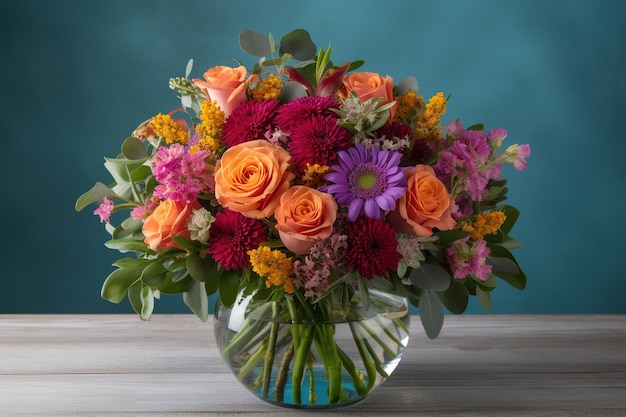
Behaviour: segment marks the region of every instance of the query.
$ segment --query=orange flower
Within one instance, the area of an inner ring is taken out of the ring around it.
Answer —
[[[216,101],[227,118],[231,114],[233,109],[239,104],[247,100],[246,92],[247,84],[252,81],[256,82],[259,76],[253,75],[246,80],[247,70],[243,65],[235,68],[224,66],[217,66],[207,70],[204,74],[204,80],[197,79],[193,79],[194,84],[203,90],[210,101]]]
[[[326,238],[331,234],[336,217],[338,206],[332,196],[312,188],[304,186],[293,186],[281,196],[279,205],[274,213],[277,223],[276,227],[283,242],[288,249],[297,254],[304,254],[309,253],[311,248],[316,241]]]
[[[391,76],[383,77],[376,73],[368,72],[354,72],[343,79],[344,90],[340,90],[340,94],[345,98],[349,96],[350,92],[354,91],[362,102],[372,98],[381,98],[384,100],[382,104],[391,103],[394,99],[393,92],[394,82]],[[393,118],[397,106],[395,104],[390,110],[390,118]]]
[[[187,226],[187,221],[192,214],[194,209],[200,209],[200,204],[195,202],[191,204],[182,203],[167,199],[162,201],[154,211],[146,219],[142,229],[145,238],[144,242],[154,251],[161,249],[173,247],[178,247],[178,245],[173,239],[174,236],[179,236],[189,238],[189,232]]]
[[[433,169],[426,165],[418,165],[404,172],[408,182],[408,189],[398,202],[397,209],[389,214],[389,222],[399,231],[406,233],[413,233],[418,236],[432,236],[434,227],[440,230],[450,230],[456,225],[456,221],[451,217],[451,211],[454,206],[454,201],[442,182],[437,178]]]
[[[295,176],[289,169],[290,154],[284,149],[261,139],[239,144],[228,149],[217,163],[215,169],[215,194],[220,205],[242,214],[247,217],[259,219],[271,216],[278,205],[281,195],[286,192]]]

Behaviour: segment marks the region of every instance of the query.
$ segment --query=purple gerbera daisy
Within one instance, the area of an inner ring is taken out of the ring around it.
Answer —
[[[330,167],[331,171],[324,177],[333,184],[321,187],[321,190],[334,196],[338,204],[347,205],[348,209],[348,221],[354,221],[362,214],[369,218],[382,218],[382,211],[394,210],[398,199],[402,197],[407,188],[407,182],[404,176],[404,168],[399,166],[402,156],[399,152],[380,149],[376,147],[368,148],[362,145],[358,144],[345,151],[338,152],[337,164]]]

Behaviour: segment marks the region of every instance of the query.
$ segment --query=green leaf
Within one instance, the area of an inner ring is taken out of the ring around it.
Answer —
[[[433,292],[427,290],[421,296],[418,307],[420,319],[427,335],[429,339],[434,339],[438,336],[444,321],[444,315],[443,306],[438,296]]]
[[[521,290],[525,289],[527,278],[524,272],[520,270],[520,273],[516,275],[510,274],[505,272],[493,271],[494,275],[502,279],[510,285],[517,289]]]
[[[119,198],[116,193],[111,190],[108,186],[98,181],[92,188],[80,196],[75,203],[75,210],[80,211],[89,205],[95,203],[99,204],[102,203],[104,196],[112,200]]]
[[[476,287],[476,294],[479,301],[485,312],[489,313],[491,309],[491,299],[490,292],[483,291],[480,287]]]
[[[221,275],[219,285],[219,295],[222,302],[226,307],[231,307],[236,300],[237,295],[239,291],[239,274],[237,270],[230,270],[228,271],[224,271]]]
[[[510,205],[506,205],[500,210],[505,213],[506,219],[500,228],[500,230],[507,236],[511,231],[516,222],[519,217],[520,213],[518,209]]]
[[[364,279],[359,279],[357,280],[358,286],[358,290],[361,297],[361,306],[362,304],[364,310],[367,311],[370,309],[370,298],[368,289]]]
[[[409,276],[410,280],[416,287],[433,291],[444,291],[450,286],[450,277],[447,271],[442,267],[436,264],[423,263],[417,268],[412,270]]]
[[[122,268],[133,268],[142,269],[149,265],[153,261],[146,259],[141,259],[135,258],[127,257],[118,260],[113,263],[113,265]]]
[[[119,303],[124,297],[129,287],[134,283],[139,280],[142,269],[140,268],[118,268],[111,273],[105,280],[102,287],[101,294],[102,298],[106,299],[114,303]]]
[[[294,100],[301,97],[307,96],[307,93],[302,84],[292,81],[287,81],[282,85],[280,94],[279,98],[282,103],[286,103]]]
[[[141,285],[134,284],[128,288],[127,296],[134,311],[139,315],[141,314],[142,305],[141,296]]]
[[[121,252],[133,251],[138,252],[146,252],[148,249],[146,244],[142,241],[131,239],[126,238],[122,239],[113,239],[108,241],[104,244],[107,248],[117,250]]]
[[[504,257],[500,257],[488,256],[486,260],[486,263],[492,266],[492,271],[504,272],[509,274],[518,275],[520,271],[516,263],[512,260],[508,258]]]
[[[297,60],[302,61],[310,59],[316,54],[317,48],[311,39],[310,35],[305,29],[297,29],[282,37],[280,41],[279,54],[282,55],[288,53],[292,55]]]
[[[203,321],[207,321],[208,317],[208,297],[206,293],[204,284],[194,280],[192,280],[187,290],[183,294],[183,299],[185,303],[190,309],[197,316]]]
[[[211,256],[206,256],[203,260],[198,254],[194,253],[190,253],[187,257],[186,267],[191,277],[198,281],[203,282],[207,282],[211,280],[217,273],[217,265]]]
[[[160,260],[154,260],[142,270],[141,279],[144,284],[152,286],[157,287],[165,282],[167,274],[167,270],[162,264]]]
[[[142,308],[141,306],[140,316],[142,320],[149,320],[151,316],[154,309],[154,292],[153,288],[147,285],[143,284],[141,286],[141,291],[140,295]]]
[[[264,57],[271,54],[273,48],[267,36],[247,29],[240,32],[239,37],[239,44],[242,50],[256,57]]]
[[[147,150],[145,145],[142,141],[137,138],[133,137],[129,137],[122,143],[121,150],[123,155],[130,160],[137,160],[141,159],[144,160],[148,157]]]
[[[484,131],[484,126],[482,123],[479,123],[475,124],[466,129],[466,130],[483,131]]]
[[[191,277],[186,273],[181,279],[174,281],[172,278],[175,274],[170,273],[166,275],[166,279],[164,283],[155,288],[161,292],[161,293],[170,295],[174,294],[178,294],[184,292],[188,288],[191,281],[193,281]]]
[[[469,298],[469,292],[465,285],[453,278],[448,289],[442,292],[438,292],[437,294],[446,308],[453,314],[462,314],[468,306]]]
[[[439,238],[437,243],[449,244],[457,240],[462,239],[470,235],[470,233],[465,231],[457,230],[451,230],[447,231],[437,231],[435,235]]]

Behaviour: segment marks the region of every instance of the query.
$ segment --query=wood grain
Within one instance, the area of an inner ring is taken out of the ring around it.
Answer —
[[[155,315],[151,322],[143,322],[133,315],[0,315],[0,416],[15,417],[38,416],[254,416],[310,416],[311,412],[277,408],[255,398],[238,383],[219,357],[213,338],[211,321],[203,323],[192,315]],[[410,343],[400,365],[389,380],[366,400],[356,405],[323,414],[344,416],[626,416],[626,315],[548,315],[542,316],[472,315],[446,317],[444,328],[438,339],[431,341],[424,336],[418,317],[412,318]]]

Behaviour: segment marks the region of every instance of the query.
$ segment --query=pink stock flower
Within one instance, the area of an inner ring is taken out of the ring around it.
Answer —
[[[112,212],[114,207],[114,203],[106,197],[104,197],[102,202],[99,206],[93,213],[95,215],[99,215],[101,223],[103,222],[110,223],[110,216]]]
[[[486,259],[490,252],[484,239],[480,239],[473,241],[471,245],[468,243],[469,237],[455,241],[450,247],[446,248],[446,254],[449,265],[454,277],[458,279],[464,279],[469,275],[473,275],[482,281],[486,281],[492,269],[491,265],[486,264]]]
[[[505,162],[513,164],[516,170],[521,170],[527,167],[527,163],[525,160],[526,157],[530,156],[531,152],[529,144],[525,144],[519,145],[515,144],[510,146],[504,151]]]
[[[152,160],[152,166],[155,178],[160,184],[154,189],[154,195],[161,199],[169,199],[189,203],[196,200],[198,194],[208,191],[213,181],[210,174],[207,169],[207,165],[204,159],[208,156],[208,152],[200,150],[193,154],[187,152],[184,146],[179,144],[173,144],[168,147],[163,146],[159,148]]]

